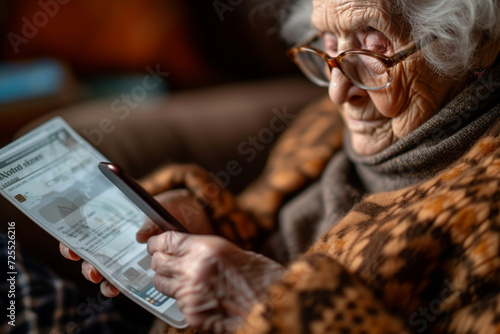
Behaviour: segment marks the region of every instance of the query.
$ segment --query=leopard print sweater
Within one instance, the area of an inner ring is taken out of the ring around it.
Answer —
[[[271,287],[265,299],[253,308],[238,333],[500,333],[500,120],[467,152],[452,165],[426,181],[397,191],[370,195],[359,203],[337,224],[310,248],[304,256],[290,265],[281,282]],[[290,195],[301,190],[309,183],[318,178],[329,159],[342,145],[338,117],[328,102],[322,101],[305,111],[279,141],[266,169],[260,178],[236,199],[221,188],[209,194],[207,184],[213,181],[205,171],[193,166],[171,166],[159,171],[143,183],[150,192],[155,193],[174,187],[188,187],[200,201],[205,202],[218,232],[246,248],[256,248],[261,235],[274,229],[277,211]],[[192,329],[180,330],[165,328],[168,333],[195,333]],[[303,130],[308,127],[315,129],[314,133]],[[296,149],[305,146],[311,151]]]
[[[267,300],[254,309],[241,333],[477,333],[500,333],[500,121],[464,156],[452,166],[426,182],[394,192],[371,195],[358,204],[351,212],[317,242],[302,259],[293,264],[281,283],[271,288]]]

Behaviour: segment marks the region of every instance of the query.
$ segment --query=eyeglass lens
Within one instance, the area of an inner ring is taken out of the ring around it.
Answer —
[[[350,54],[341,59],[340,64],[346,76],[354,83],[363,88],[378,88],[385,87],[389,81],[388,72],[386,66],[377,58],[368,55]]]
[[[342,57],[339,62],[345,75],[350,79],[353,84],[365,89],[378,89],[387,86],[390,80],[386,66],[382,61],[375,57],[367,55],[357,54],[347,54]],[[300,52],[296,54],[296,62],[309,79],[321,86],[328,87],[331,77],[331,70],[326,61],[320,55],[309,52]],[[322,41],[319,39],[310,45],[322,51]]]
[[[307,77],[312,81],[318,85],[326,87],[329,85],[331,73],[330,69],[326,61],[318,55],[313,53],[305,52],[299,52],[296,56],[296,61],[300,68]]]

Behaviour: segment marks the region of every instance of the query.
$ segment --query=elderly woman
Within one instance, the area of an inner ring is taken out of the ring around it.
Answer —
[[[291,57],[314,83],[328,88],[330,101],[317,101],[301,114],[278,142],[261,177],[235,199],[203,170],[193,166],[169,166],[144,181],[144,186],[153,193],[165,192],[159,198],[194,234],[160,232],[147,221],[136,237],[147,244],[156,275],[153,282],[159,291],[176,298],[191,328],[209,332],[278,333],[498,333],[500,322],[500,67],[500,3],[495,0],[386,1],[378,0],[313,0],[312,23],[316,33],[290,52]],[[96,270],[84,262],[84,275],[94,283],[103,279]],[[101,286],[107,295],[115,295],[117,291],[106,282]],[[67,248],[61,251],[68,258],[77,259]]]

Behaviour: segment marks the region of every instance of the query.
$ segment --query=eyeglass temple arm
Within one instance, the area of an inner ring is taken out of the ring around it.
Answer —
[[[408,48],[402,51],[395,55],[393,59],[394,65],[404,60],[411,55],[418,51],[421,48],[415,43]]]

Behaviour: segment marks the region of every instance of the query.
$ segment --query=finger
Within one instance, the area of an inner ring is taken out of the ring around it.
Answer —
[[[189,252],[189,240],[196,237],[191,235],[179,232],[169,231],[153,237],[148,240],[147,247],[148,252],[151,256],[156,252],[160,252],[172,255],[178,256],[182,256]]]
[[[152,257],[151,264],[151,268],[158,274],[165,276],[172,277],[179,276],[182,267],[180,258],[171,256],[161,252],[155,252]]]
[[[165,295],[173,298],[178,300],[180,290],[183,284],[177,279],[157,274],[153,278],[153,284],[156,289],[160,292]]]
[[[82,265],[82,273],[85,278],[90,281],[97,284],[103,280],[103,276],[89,263],[83,260]]]
[[[106,280],[102,282],[100,286],[100,290],[103,295],[107,297],[114,297],[118,295],[120,293],[119,290],[107,281]]]
[[[209,218],[205,210],[197,202],[193,194],[191,194],[187,189],[179,189],[177,190],[168,191],[155,197],[167,211],[173,215],[188,231],[194,234],[214,234],[213,226],[209,223]]]
[[[159,195],[155,196],[155,199],[171,214],[178,220],[182,222],[185,218],[180,209],[182,205],[185,205],[185,202],[190,200],[192,201],[189,191],[185,189],[178,189],[176,190],[167,191]],[[143,225],[136,234],[136,240],[141,243],[145,243],[151,237],[155,235],[161,234],[163,230],[155,224],[147,217]]]
[[[178,220],[182,220],[183,216],[179,209],[179,205],[187,199],[191,199],[192,201],[189,191],[186,189],[177,189],[175,190],[170,190],[155,196],[155,199],[168,211]]]
[[[162,230],[148,218],[147,217],[141,228],[137,231],[136,236],[136,240],[140,243],[146,243],[151,236],[157,235],[162,233]]]
[[[205,213],[203,209],[194,209],[193,207],[194,199],[187,189],[177,189],[168,191],[154,197],[168,212],[186,228],[192,233],[193,224],[198,220],[204,218]]]
[[[61,243],[59,243],[59,250],[63,257],[70,260],[77,261],[81,259],[80,257],[67,247]]]

